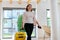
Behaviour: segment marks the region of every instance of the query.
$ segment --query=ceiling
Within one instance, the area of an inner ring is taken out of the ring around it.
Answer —
[[[2,0],[5,1],[10,1],[8,0]],[[29,1],[27,0],[21,0],[24,1]],[[12,0],[15,1],[19,1],[17,0]],[[32,0],[30,1],[34,1],[36,0]]]
[[[60,0],[58,0],[58,3],[60,3]]]

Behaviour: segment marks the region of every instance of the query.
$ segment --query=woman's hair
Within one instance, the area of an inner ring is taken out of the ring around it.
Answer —
[[[28,4],[26,7],[26,11],[30,11],[28,9],[29,5],[30,5],[32,4]],[[32,9],[31,10],[32,12]]]

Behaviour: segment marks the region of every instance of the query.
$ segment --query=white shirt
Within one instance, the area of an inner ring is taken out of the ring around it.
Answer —
[[[35,15],[34,12],[24,12],[23,17],[23,22],[26,23],[34,23],[34,19]]]

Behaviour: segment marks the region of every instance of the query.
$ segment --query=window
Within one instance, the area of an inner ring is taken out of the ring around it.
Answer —
[[[20,20],[21,20],[20,23],[22,22],[21,18],[22,19],[23,12],[26,10],[23,8],[19,8],[21,9],[16,8],[12,8],[10,9],[6,8],[5,10],[4,8],[4,14],[3,12],[4,15],[3,20],[3,24],[2,33],[3,31],[2,35],[3,33],[2,37],[5,38],[9,38],[7,39],[12,38],[12,34],[13,36],[18,30],[18,25],[17,27],[18,23],[17,25],[18,21],[18,17],[20,16],[21,17]],[[36,28],[33,30],[32,37],[35,37],[36,35],[36,30],[35,32]],[[33,12],[35,12],[35,9],[33,9]],[[20,27],[22,25],[21,23]]]
[[[47,23],[48,27],[51,27],[51,14],[50,9],[47,9]]]
[[[12,35],[11,31],[12,33],[12,17],[11,10],[4,10],[4,14],[3,21],[3,31],[2,29],[3,33],[3,38],[5,38],[6,36],[6,38],[9,37],[10,39]],[[8,35],[9,35],[10,36],[8,36]]]

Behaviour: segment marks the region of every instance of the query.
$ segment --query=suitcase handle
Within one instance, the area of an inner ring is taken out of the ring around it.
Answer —
[[[19,36],[18,38],[23,38],[23,36]]]
[[[20,30],[24,30],[22,27]]]
[[[22,34],[17,34],[20,35],[24,35]]]
[[[25,32],[25,29],[22,29],[21,27],[20,32]]]

